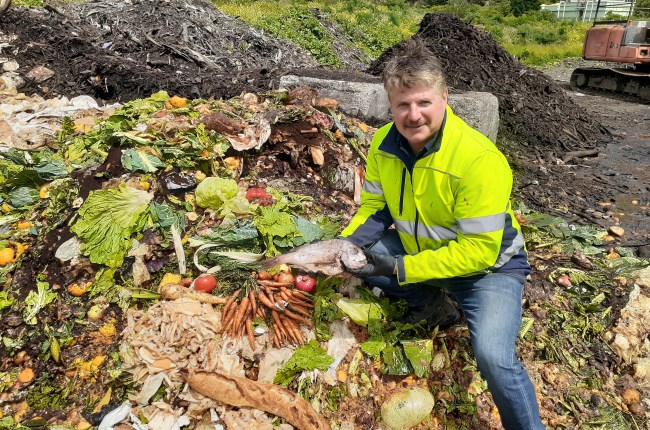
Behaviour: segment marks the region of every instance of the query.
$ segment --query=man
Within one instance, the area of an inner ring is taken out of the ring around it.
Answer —
[[[366,176],[360,208],[341,236],[365,248],[369,263],[360,269],[349,271],[384,291],[388,297],[405,299],[410,307],[405,322],[424,322],[430,327],[451,325],[459,319],[458,311],[444,293],[443,288],[454,297],[465,315],[476,360],[499,410],[504,428],[508,430],[543,430],[534,388],[526,371],[516,357],[515,345],[521,320],[522,291],[526,276],[530,272],[522,234],[509,202],[512,185],[512,173],[504,156],[491,141],[457,117],[447,105],[447,87],[440,63],[420,40],[411,40],[404,43],[386,65],[382,76],[394,121],[379,129],[374,136],[367,159]]]

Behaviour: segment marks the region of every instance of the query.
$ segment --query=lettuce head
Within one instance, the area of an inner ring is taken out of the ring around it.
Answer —
[[[123,185],[117,188],[92,191],[79,210],[79,217],[71,229],[82,241],[81,251],[89,257],[91,262],[116,268],[122,265],[126,254],[132,246],[131,236],[136,232],[141,231],[144,226],[148,212],[148,206],[153,197],[150,193]]]
[[[233,179],[229,179],[216,177],[207,177],[197,187],[195,191],[195,200],[198,205],[203,208],[215,210],[221,216],[225,218],[233,218],[237,215],[250,214],[253,212],[253,208],[239,188],[237,184]]]

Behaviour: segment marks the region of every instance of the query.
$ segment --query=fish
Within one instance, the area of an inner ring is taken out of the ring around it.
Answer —
[[[261,267],[267,270],[276,266],[284,264],[310,273],[321,273],[327,276],[337,276],[346,272],[346,269],[358,269],[367,264],[367,259],[362,249],[353,243],[346,240],[338,239],[332,239],[317,242],[298,247],[285,254],[260,261]]]

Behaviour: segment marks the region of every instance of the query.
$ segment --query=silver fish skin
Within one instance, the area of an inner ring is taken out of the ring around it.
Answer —
[[[283,264],[311,273],[321,273],[327,276],[335,276],[343,274],[346,268],[357,269],[364,266],[367,262],[367,259],[361,248],[348,241],[340,239],[331,239],[301,246],[287,253],[261,261],[260,263],[265,270]]]

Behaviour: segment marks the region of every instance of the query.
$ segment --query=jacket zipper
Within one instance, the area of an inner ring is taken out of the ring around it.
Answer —
[[[404,194],[405,190],[406,172],[406,167],[403,167],[402,171],[401,186],[400,196],[399,209],[399,216],[401,216],[403,212]]]
[[[421,252],[421,249],[419,241],[418,231],[419,223],[419,213],[417,209],[417,205],[415,203],[415,197],[413,194],[412,199],[414,206],[415,213],[414,232],[414,236],[418,252]],[[413,178],[415,170],[415,166],[414,165],[413,171],[410,176],[411,185],[411,189],[413,193],[414,191],[413,182]],[[414,164],[417,164],[417,160],[416,163]]]

